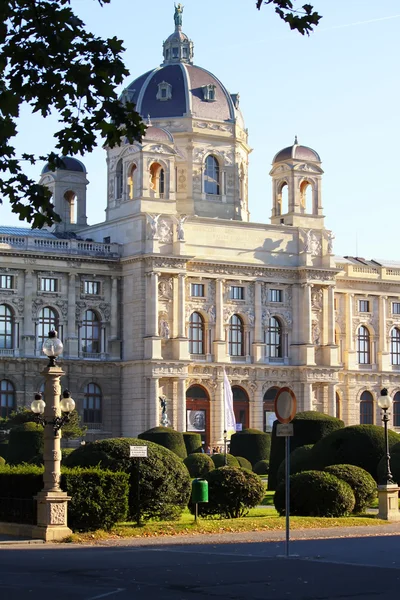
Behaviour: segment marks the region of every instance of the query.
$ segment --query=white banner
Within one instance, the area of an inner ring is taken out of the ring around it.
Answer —
[[[236,432],[236,423],[235,416],[233,408],[233,396],[231,386],[224,368],[224,399],[225,421],[224,426],[227,434],[231,434]]]

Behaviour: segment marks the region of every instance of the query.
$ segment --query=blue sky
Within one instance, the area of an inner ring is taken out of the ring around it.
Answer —
[[[260,12],[255,9],[255,0],[185,0],[182,28],[194,42],[195,63],[213,72],[232,93],[240,92],[241,106],[253,151],[250,157],[249,200],[252,221],[268,223],[271,211],[271,184],[269,174],[272,158],[277,151],[292,143],[296,133],[300,142],[317,150],[323,160],[323,203],[327,226],[335,232],[335,253],[400,260],[400,246],[397,242],[400,192],[398,183],[399,107],[400,6],[398,0],[309,0],[323,16],[318,29],[308,38],[292,31],[266,5]],[[155,0],[147,3],[134,0],[114,0],[101,9],[95,0],[72,0],[72,6],[92,31],[104,37],[116,36],[124,40],[126,50],[124,60],[131,74],[126,83],[159,64],[162,59],[162,42],[173,30],[173,1]],[[104,150],[100,148],[83,158],[88,171],[88,218],[90,223],[103,221],[106,202],[106,167]],[[57,125],[55,116],[44,121],[24,109],[19,120],[18,151],[44,153],[53,149],[52,133]],[[2,224],[23,225],[5,203],[1,208]],[[40,167],[27,168],[27,172],[35,178],[39,177]]]

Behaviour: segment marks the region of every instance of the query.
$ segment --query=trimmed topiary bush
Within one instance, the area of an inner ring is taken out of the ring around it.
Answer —
[[[395,482],[399,485],[400,479],[400,452],[397,451],[393,453],[393,449],[391,447],[390,452],[391,456],[390,461],[390,466],[392,475]],[[382,456],[378,464],[377,473],[377,479],[378,483],[384,483],[386,476],[386,456]]]
[[[187,455],[202,452],[202,445],[201,434],[194,432],[183,432],[183,437],[187,453]]]
[[[200,453],[191,454],[183,461],[187,468],[189,472],[190,478],[204,478],[210,471],[215,469],[214,463],[210,456],[206,454]]]
[[[333,431],[344,428],[344,422],[336,418],[326,414],[315,411],[304,411],[296,414],[292,422],[294,426],[294,435],[291,439],[291,452],[298,447],[315,443],[329,434]],[[268,482],[268,489],[272,490],[276,489],[278,468],[285,457],[285,438],[276,436],[276,427],[279,421],[275,421],[273,427],[271,447],[270,468]]]
[[[250,471],[254,470],[252,468],[252,464],[246,458],[238,456],[235,457],[238,462],[240,467],[248,470]]]
[[[0,456],[4,458],[7,462],[8,446],[8,440],[1,440],[0,443]]]
[[[254,473],[258,475],[267,475],[269,471],[269,461],[265,460],[261,460],[256,463],[253,468]]]
[[[32,422],[28,422],[12,428],[10,432],[7,456],[7,462],[12,465],[15,465],[31,461],[33,459],[42,454],[43,448],[43,427]]]
[[[236,457],[229,453],[225,455],[226,454],[222,453],[219,453],[211,455],[212,462],[214,463],[215,467],[216,468],[220,468],[226,466],[237,467],[239,467],[239,463],[236,458]],[[226,462],[227,464],[225,466],[225,457],[226,455]]]
[[[63,448],[61,449],[62,461],[64,461],[66,457],[70,455],[75,449],[76,448]]]
[[[353,511],[355,513],[362,513],[368,505],[376,496],[377,492],[375,480],[368,472],[361,468],[353,465],[345,464],[341,464],[339,465],[332,465],[325,468],[324,470],[349,484],[355,496],[355,505]]]
[[[311,457],[311,453],[313,446],[312,444],[303,446],[297,448],[290,453],[290,475],[303,471],[312,470],[314,467]],[[286,460],[284,459],[280,465],[278,469],[277,478],[278,484],[284,480],[285,476]]]
[[[209,502],[198,504],[199,514],[203,516],[211,516],[218,515],[224,518],[237,518],[245,515],[249,509],[254,507],[260,504],[265,494],[264,486],[258,477],[252,473],[240,468],[226,466],[214,470],[208,473],[206,477],[209,487]],[[190,503],[190,510],[194,512],[194,505]]]
[[[355,498],[353,492],[348,484],[329,473],[318,471],[307,471],[295,474],[290,477],[290,511],[292,515],[303,516],[326,517],[339,517],[347,515],[353,511],[355,504]],[[281,482],[276,491],[274,497],[274,506],[281,516],[285,514],[285,485]]]
[[[230,442],[230,453],[236,456],[241,456],[247,459],[253,466],[261,460],[269,460],[270,456],[271,440],[271,434],[262,431],[257,429],[243,429],[243,431],[232,434]]]
[[[323,469],[327,466],[335,464],[349,464],[361,467],[367,471],[377,480],[377,472],[378,464],[381,458],[385,453],[384,430],[382,427],[374,425],[354,425],[333,432],[316,443],[312,451],[312,458],[315,468]],[[399,435],[390,430],[388,431],[390,448],[399,441]]]
[[[5,459],[1,456],[0,457],[0,466],[4,466],[6,463]]]
[[[130,478],[129,505],[130,518],[135,518],[137,510],[137,466],[140,459],[140,497],[141,517],[143,521],[150,519],[177,519],[187,505],[191,491],[191,485],[189,473],[183,462],[174,453],[160,445],[137,438],[115,438],[96,441],[79,447],[65,459],[64,465],[68,467],[83,466],[97,466],[114,471],[123,471],[129,474]],[[148,458],[138,459],[129,458],[129,445],[146,445],[148,449]]]
[[[187,453],[184,439],[182,433],[174,430],[175,429],[164,427],[156,427],[139,434],[138,438],[158,444],[168,449],[173,452],[178,456],[183,459],[187,457]]]

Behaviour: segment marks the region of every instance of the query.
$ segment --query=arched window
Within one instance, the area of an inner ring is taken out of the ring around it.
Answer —
[[[8,380],[4,379],[0,381],[0,417],[4,418],[8,417],[15,408],[15,392],[14,385]]]
[[[85,386],[84,392],[83,413],[83,419],[84,423],[97,424],[102,424],[102,394],[101,389],[96,383],[90,383]]]
[[[278,215],[287,214],[289,210],[288,193],[289,188],[287,182],[283,182],[278,188],[277,199],[277,205],[276,209]]]
[[[266,353],[267,357],[272,358],[282,358],[283,355],[282,350],[282,327],[280,321],[275,317],[270,317],[268,324],[268,327],[266,331]]]
[[[312,184],[308,181],[303,181],[300,186],[300,205],[302,213],[313,214],[313,199],[312,197],[313,193]]]
[[[400,392],[396,392],[396,393],[393,398],[393,426],[396,427],[400,427]]]
[[[238,315],[232,315],[229,322],[229,346],[228,351],[229,355],[234,356],[244,356],[244,330],[243,323],[241,319]]]
[[[242,388],[238,386],[232,386],[233,403],[233,407],[235,416],[235,420],[237,424],[242,424],[243,429],[249,427],[249,398],[247,392]]]
[[[361,395],[360,402],[360,424],[373,424],[373,406],[374,406],[372,394],[368,391],[364,391]]]
[[[209,194],[220,195],[220,171],[219,164],[217,160],[214,156],[210,155],[206,157],[204,172],[204,193]]]
[[[400,330],[397,328],[393,328],[391,332],[390,339],[390,343],[391,343],[390,347],[391,363],[393,365],[400,365]]]
[[[123,164],[122,159],[120,159],[117,164],[116,169],[115,190],[115,199],[119,199],[122,198],[123,192]]]
[[[265,432],[272,432],[273,424],[276,419],[275,410],[275,398],[279,390],[279,387],[270,387],[265,393],[263,399],[264,424],[263,424]]]
[[[87,353],[100,353],[100,333],[101,331],[100,322],[96,313],[91,310],[87,310],[82,321],[82,325],[80,329],[81,347],[82,352]]]
[[[58,316],[52,308],[48,307],[44,307],[39,313],[37,327],[37,348],[41,349],[45,340],[48,338],[49,331],[54,330],[58,330]]]
[[[133,199],[134,197],[135,189],[135,179],[137,168],[135,164],[133,164],[130,168],[128,178],[129,199]]]
[[[369,331],[365,326],[361,325],[358,330],[357,337],[357,348],[358,364],[371,364],[370,349],[370,335]]]
[[[202,317],[199,313],[195,312],[190,315],[189,322],[189,354],[204,354],[204,322]]]
[[[161,199],[165,192],[165,172],[163,167],[158,163],[156,162],[151,164],[150,169],[150,189],[154,191]]]
[[[64,195],[65,202],[64,207],[65,214],[64,215],[64,220],[66,223],[75,224],[76,222],[76,207],[77,197],[75,192],[69,189]]]
[[[13,349],[13,334],[14,316],[12,310],[6,305],[0,305],[0,349]]]
[[[194,385],[189,388],[186,393],[186,431],[200,433],[203,445],[208,445],[210,442],[210,403],[208,394],[206,390],[200,386]]]

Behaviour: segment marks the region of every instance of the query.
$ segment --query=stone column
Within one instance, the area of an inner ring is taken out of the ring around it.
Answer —
[[[214,360],[217,362],[225,362],[227,358],[226,344],[225,337],[223,313],[223,285],[224,281],[220,279],[216,279],[216,321],[214,347]]]
[[[265,354],[265,344],[263,334],[262,311],[262,281],[255,281],[255,289],[254,300],[255,304],[254,308],[255,312],[254,337],[253,348],[253,358],[254,362],[264,362]]]
[[[115,277],[111,277],[111,340],[118,339],[118,277],[114,276]]]
[[[146,429],[160,426],[160,412],[159,389],[159,378],[149,378],[149,398],[148,400],[149,404],[148,408],[149,420],[148,426]]]
[[[302,290],[303,288],[302,308],[303,324],[303,343],[308,344],[312,344],[311,318],[312,311],[311,296],[311,284],[304,284]]]
[[[23,350],[25,356],[34,356],[35,352],[35,334],[32,313],[33,289],[33,273],[32,269],[25,269],[24,288],[24,323],[23,334],[24,346]]]
[[[337,416],[336,411],[336,385],[334,384],[328,384],[327,388],[328,396],[328,414],[335,417]]]
[[[309,411],[313,410],[312,401],[313,398],[312,393],[312,384],[310,383],[303,383],[303,406],[302,411]]]
[[[328,313],[328,345],[335,345],[335,316],[334,293],[334,286],[329,286],[327,291],[328,295],[327,309]]]
[[[385,371],[390,370],[390,354],[388,350],[387,337],[386,327],[387,311],[387,296],[379,296],[379,337],[377,357],[380,371]]]
[[[210,444],[216,443],[220,445],[223,444],[224,420],[224,400],[223,379],[217,381],[217,385],[215,389],[215,397],[214,402],[210,402],[211,418]]]
[[[78,339],[76,317],[76,276],[73,272],[69,273],[68,290],[68,317],[66,339],[69,357],[78,357]]]
[[[186,304],[185,291],[186,276],[183,274],[179,274],[178,277],[178,337],[184,338],[186,337],[185,324],[185,308]]]
[[[186,379],[178,379],[177,402],[177,430],[182,432],[186,431]]]
[[[300,346],[297,350],[298,356],[298,363],[302,365],[315,365],[315,349],[312,343],[311,318],[312,314],[311,293],[311,284],[306,283],[301,285],[301,298],[299,316],[299,340]],[[293,347],[292,350],[296,350]],[[296,360],[295,355],[294,358]]]
[[[144,341],[144,358],[149,359],[162,359],[161,346],[161,338],[159,337],[158,324],[158,280],[159,274],[156,272],[147,273],[146,313],[146,325],[145,329],[146,333]]]
[[[44,399],[46,404],[44,413],[44,417],[47,422],[44,431],[44,448],[43,457],[44,461],[43,490],[36,496],[37,504],[37,525],[34,529],[34,534],[47,541],[60,541],[73,532],[67,527],[67,502],[70,498],[60,489],[60,471],[61,457],[60,444],[61,434],[60,430],[54,432],[53,423],[54,418],[61,416],[60,403],[60,396],[61,392],[60,379],[65,373],[57,366],[48,366],[40,373],[45,379]]]
[[[356,352],[354,346],[353,323],[353,306],[354,294],[346,294],[346,336],[344,358],[345,366],[347,369],[351,369],[356,368]]]

